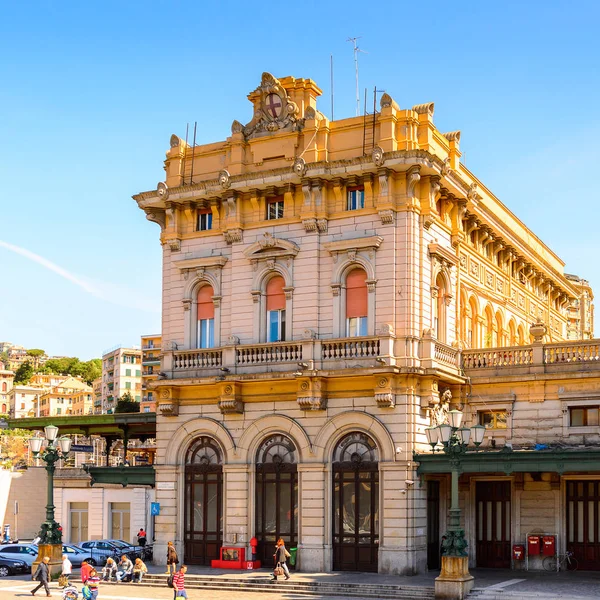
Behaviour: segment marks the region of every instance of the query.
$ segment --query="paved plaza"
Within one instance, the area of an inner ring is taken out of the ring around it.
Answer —
[[[554,573],[483,569],[473,569],[472,573],[475,577],[475,587],[472,593],[473,600],[480,598],[484,600],[500,598],[522,599],[542,598],[548,600],[575,600],[600,597],[600,572],[586,572],[582,571]],[[433,572],[411,577],[390,576],[371,573],[293,573],[291,583],[351,584],[368,586],[379,585],[383,589],[387,586],[408,586],[432,588],[437,573]],[[188,589],[189,598],[201,598],[237,600],[249,600],[267,596],[272,600],[300,598],[323,598],[332,597],[343,600],[350,596],[307,595],[286,590],[287,582],[278,581],[269,594],[239,590]],[[141,599],[171,600],[173,591],[168,588],[129,584],[103,584],[100,591],[101,600]],[[191,566],[188,572],[187,580],[190,584],[196,577],[216,579],[222,579],[224,585],[230,580],[246,581],[269,580],[269,571],[265,569],[251,572],[202,568]],[[0,579],[0,600],[28,595],[34,585],[26,575]],[[163,572],[161,568],[151,565],[149,569],[151,574],[159,574]],[[54,597],[59,597],[61,592],[54,582],[51,586]],[[76,571],[74,580],[79,584]]]

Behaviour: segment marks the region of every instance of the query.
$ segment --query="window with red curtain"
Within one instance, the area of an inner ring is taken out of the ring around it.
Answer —
[[[4,382],[2,384],[2,391],[5,392],[7,391],[7,384],[8,383]]]
[[[267,342],[273,342],[285,340],[285,310],[286,302],[284,290],[285,282],[281,276],[275,276],[268,280],[266,287],[266,302],[267,324]]]
[[[197,297],[197,348],[210,348],[214,346],[214,304],[212,298],[214,294],[212,286],[206,285],[199,289]]]
[[[346,276],[346,334],[350,337],[367,335],[368,309],[368,294],[366,281],[367,275],[363,269],[354,269]]]

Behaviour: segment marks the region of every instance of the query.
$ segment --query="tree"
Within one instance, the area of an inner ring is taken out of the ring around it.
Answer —
[[[16,384],[25,384],[29,382],[34,373],[33,367],[29,361],[26,361],[19,366],[15,373],[14,382]]]
[[[135,401],[129,392],[125,392],[121,398],[118,401],[115,408],[115,413],[140,413],[140,406],[139,402]]]
[[[26,351],[27,355],[32,357],[35,358],[39,358],[46,355],[45,351],[41,349],[30,349]]]
[[[50,372],[58,374],[74,376],[74,377],[81,376],[90,386],[94,380],[101,375],[102,367],[101,359],[97,358],[84,362],[80,361],[78,357],[65,357],[47,360],[44,366],[44,372]]]

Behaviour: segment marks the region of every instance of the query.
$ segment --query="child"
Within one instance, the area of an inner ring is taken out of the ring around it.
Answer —
[[[63,588],[62,595],[63,600],[78,600],[79,593],[77,588],[71,583],[67,583],[67,585]]]

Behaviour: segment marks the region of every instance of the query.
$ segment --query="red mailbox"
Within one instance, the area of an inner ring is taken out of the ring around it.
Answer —
[[[555,541],[555,536],[543,536],[542,553],[545,556],[553,556],[556,554]]]
[[[527,537],[528,555],[531,556],[540,554],[540,537],[536,535],[531,535]]]
[[[518,561],[522,560],[524,559],[525,549],[524,545],[520,544],[518,545],[513,545],[513,560]]]

